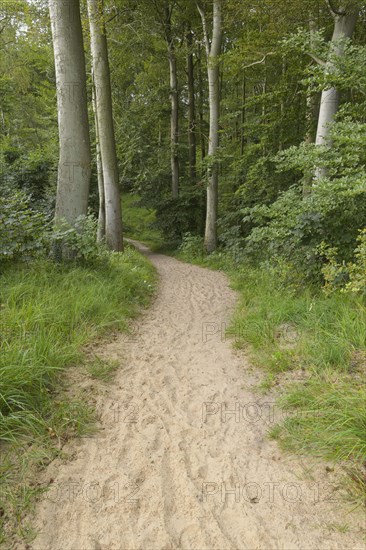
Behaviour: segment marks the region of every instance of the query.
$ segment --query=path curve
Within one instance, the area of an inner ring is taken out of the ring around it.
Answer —
[[[74,456],[72,461],[55,460],[44,475],[53,479],[52,489],[36,508],[36,527],[41,531],[29,548],[36,550],[277,550],[364,549],[358,516],[345,515],[349,509],[337,496],[334,485],[323,465],[314,467],[311,477],[308,471],[309,462],[284,456],[265,435],[273,420],[272,404],[252,393],[253,373],[244,356],[234,351],[230,340],[226,340],[223,332],[238,298],[223,274],[183,263],[166,256],[150,253],[146,247],[138,245],[156,267],[160,276],[159,292],[151,308],[139,318],[133,335],[122,335],[99,351],[104,355],[119,360],[121,367],[113,384],[99,390],[97,404],[101,414],[101,429],[96,436],[71,442],[66,449]],[[346,523],[350,527],[347,533],[340,532]]]

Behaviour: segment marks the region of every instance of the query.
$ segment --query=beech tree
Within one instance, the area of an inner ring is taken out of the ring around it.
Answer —
[[[97,129],[103,175],[105,206],[105,237],[107,245],[112,251],[119,251],[123,250],[121,203],[119,184],[119,175],[112,108],[112,100],[106,32],[103,10],[103,2],[99,0],[88,0],[87,4],[89,17],[92,59],[95,88],[95,97]]]
[[[205,238],[204,242],[207,252],[213,252],[217,247],[217,224],[218,202],[218,166],[215,156],[217,152],[219,144],[219,124],[220,102],[220,82],[219,78],[220,74],[218,57],[221,51],[222,33],[222,23],[221,0],[213,0],[213,19],[212,40],[210,41],[208,30],[206,15],[203,7],[199,2],[197,5],[202,20],[203,30],[207,59],[207,70],[209,90],[209,109],[210,113],[209,118],[209,137],[208,160],[209,166],[208,173]]]
[[[50,0],[49,5],[52,33],[56,78],[58,115],[59,141],[59,155],[55,221],[63,219],[73,226],[79,216],[87,214],[90,176],[91,172],[91,160],[86,92],[86,76],[84,51],[80,12],[79,0],[66,1]],[[65,257],[73,252],[63,250]]]
[[[170,110],[170,154],[171,176],[171,190],[173,198],[179,197],[179,177],[180,173],[179,156],[178,147],[179,149],[179,102],[178,83],[177,60],[175,41],[176,38],[173,29],[173,14],[176,4],[176,0],[153,0],[152,4],[156,13],[155,17],[161,30],[167,49],[169,68]],[[150,2],[147,7],[150,11]]]
[[[179,158],[178,154],[179,138],[179,106],[178,89],[177,68],[177,64],[174,41],[174,37],[172,31],[172,16],[174,4],[175,3],[165,2],[164,11],[165,9],[165,18],[164,22],[165,34],[168,52],[170,83],[171,113],[171,159],[172,181],[172,196],[176,198],[179,194]]]
[[[97,242],[102,242],[105,238],[105,198],[104,185],[103,172],[99,140],[98,118],[96,109],[95,90],[94,76],[92,76],[92,102],[94,117],[96,148],[97,181],[98,181],[99,208],[98,217]]]
[[[334,21],[334,29],[330,47],[330,53],[340,57],[344,56],[346,40],[351,38],[354,31],[359,10],[354,3],[344,3],[337,8],[334,4],[334,0],[328,0],[327,2]],[[336,114],[338,110],[340,98],[339,90],[334,87],[322,90],[316,138],[316,145],[321,146],[330,146],[329,136],[331,124],[334,120]],[[334,62],[331,54],[328,61],[324,63],[326,73],[330,74],[334,67]],[[327,175],[327,170],[323,167],[319,167],[316,171],[315,177],[318,179]]]
[[[196,152],[197,148],[196,131],[196,111],[195,90],[194,67],[193,40],[194,36],[193,31],[189,30],[186,36],[187,48],[187,76],[188,98],[188,137],[189,159],[189,174],[192,184],[195,180],[196,176]]]

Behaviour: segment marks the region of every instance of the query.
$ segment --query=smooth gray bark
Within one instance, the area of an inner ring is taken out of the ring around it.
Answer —
[[[242,79],[242,99],[240,127],[240,154],[242,157],[244,153],[245,139],[245,133],[246,107],[246,74],[244,69]]]
[[[119,184],[119,175],[112,108],[112,100],[107,43],[103,12],[103,2],[99,0],[87,0],[89,18],[93,72],[95,84],[95,94],[99,141],[102,165],[104,186],[105,204],[105,237],[108,248],[117,252],[123,250],[121,203]]]
[[[179,141],[179,104],[178,89],[177,66],[176,54],[171,27],[172,7],[166,2],[165,11],[165,36],[167,45],[169,66],[170,86],[171,114],[170,145],[171,143],[171,160],[172,196],[176,199],[179,195],[179,157],[178,153]]]
[[[198,103],[199,123],[200,139],[201,161],[205,160],[206,152],[206,148],[204,128],[205,127],[204,114],[204,91],[202,69],[202,48],[198,44],[198,56],[197,60],[198,72]],[[201,162],[202,168],[203,166],[203,162]],[[202,174],[203,176],[203,169]]]
[[[222,34],[222,21],[221,0],[213,0],[213,27],[211,44],[208,34],[206,17],[203,9],[198,3],[198,9],[201,16],[206,46],[207,60],[207,68],[209,91],[209,100],[210,122],[208,155],[209,159],[206,216],[205,236],[204,245],[207,252],[212,252],[216,250],[217,246],[217,225],[218,203],[218,179],[219,175],[218,164],[215,158],[219,144],[219,125],[220,103],[220,75],[219,62],[218,58],[221,52]]]
[[[99,140],[98,118],[97,114],[95,96],[95,87],[94,78],[93,76],[92,91],[92,101],[94,116],[95,127],[96,147],[97,180],[98,184],[99,208],[98,219],[97,238],[97,242],[102,242],[105,238],[105,204],[104,185],[103,172]]]
[[[323,90],[321,97],[321,101],[319,113],[316,140],[316,145],[331,147],[330,137],[329,136],[332,123],[338,110],[340,95],[338,89],[333,87]],[[345,48],[345,39],[351,39],[355,28],[358,12],[356,9],[352,10],[347,10],[341,7],[336,11],[332,11],[334,22],[334,29],[331,44],[331,48],[334,52],[336,56],[340,57],[344,56]],[[327,170],[323,167],[319,167],[316,171],[315,178],[316,180],[327,176]],[[325,66],[325,72],[330,73],[334,70],[333,63],[330,59]]]
[[[194,183],[196,179],[196,151],[197,147],[196,142],[196,119],[195,96],[194,66],[194,61],[192,48],[193,46],[193,34],[191,31],[187,33],[187,46],[188,50],[187,59],[187,72],[188,94],[188,135],[189,157],[189,173],[191,182]]]
[[[55,64],[57,95],[59,139],[59,157],[55,220],[65,220],[73,226],[80,215],[87,215],[91,166],[90,140],[86,93],[86,73],[79,0],[50,0],[49,4]],[[72,251],[63,250],[63,256],[72,255]]]

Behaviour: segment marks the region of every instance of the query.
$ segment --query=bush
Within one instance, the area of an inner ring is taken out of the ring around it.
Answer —
[[[188,192],[184,192],[177,198],[170,197],[160,201],[156,208],[156,216],[157,220],[156,224],[158,228],[166,238],[168,242],[177,244],[181,243],[183,237],[187,232],[196,233],[202,233],[204,225],[204,196],[203,189],[198,188]]]
[[[304,279],[311,283],[319,283],[322,279],[322,269],[326,260],[319,247],[323,241],[330,247],[336,248],[338,261],[349,262],[353,260],[359,229],[364,226],[366,218],[366,178],[351,182],[346,178],[332,181],[326,180],[319,183],[308,197],[303,198],[299,189],[294,187],[282,194],[278,200],[269,207],[262,206],[243,212],[257,225],[246,240],[246,254],[253,259],[260,261],[270,261],[279,267],[293,282],[302,283]]]
[[[325,281],[324,290],[329,293],[339,289],[343,292],[361,293],[366,294],[366,228],[360,231],[358,239],[358,245],[354,252],[354,262],[344,263],[341,264],[337,262],[337,249],[333,248],[327,248],[324,244],[320,247],[329,262],[324,266],[322,271]]]
[[[31,198],[21,191],[14,191],[10,196],[9,192],[0,198],[0,263],[12,261],[28,261],[32,259],[46,257],[52,249],[55,260],[67,259],[67,255],[62,255],[62,249],[67,249],[72,260],[78,263],[94,263],[100,260],[107,261],[108,256],[104,245],[96,243],[97,221],[94,215],[80,216],[73,227],[65,221],[61,221],[52,229],[52,221],[43,213],[35,210],[31,205]]]
[[[197,235],[193,235],[190,233],[186,233],[183,237],[182,242],[178,250],[181,256],[184,257],[191,259],[189,260],[195,259],[199,259],[205,256],[204,243],[203,238]]]
[[[30,206],[30,200],[24,192],[20,191],[13,191],[11,194],[7,193],[2,197],[0,197],[0,263],[5,261],[14,260],[27,260],[36,256],[43,255],[47,248],[46,244],[48,238],[50,225],[48,219],[43,213],[37,212]]]
[[[51,242],[54,256],[56,260],[61,260],[70,259],[78,263],[84,263],[91,264],[100,261],[108,261],[108,254],[104,245],[96,241],[98,220],[90,213],[88,216],[79,216],[74,226],[70,225],[66,220],[59,220],[51,236]]]

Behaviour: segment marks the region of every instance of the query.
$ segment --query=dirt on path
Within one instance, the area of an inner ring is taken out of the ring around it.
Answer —
[[[120,362],[121,366],[112,385],[100,389],[97,402],[101,415],[101,430],[94,436],[71,442],[66,449],[74,458],[70,461],[55,460],[47,469],[45,478],[53,480],[51,489],[37,506],[35,526],[40,532],[28,548],[39,550],[271,550],[364,549],[361,514],[348,514],[350,507],[341,499],[332,475],[324,466],[282,454],[276,443],[268,439],[267,432],[277,417],[272,403],[254,393],[255,373],[243,355],[234,351],[231,340],[225,338],[224,330],[238,298],[223,274],[183,263],[169,257],[151,253],[140,245],[143,252],[149,255],[160,275],[159,292],[152,306],[136,323],[134,335],[123,335],[97,352]]]

